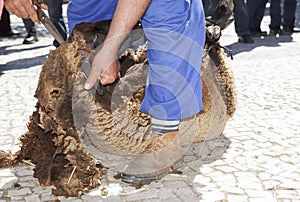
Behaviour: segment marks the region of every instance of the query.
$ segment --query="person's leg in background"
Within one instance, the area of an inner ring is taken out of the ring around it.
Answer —
[[[281,0],[271,0],[270,3],[270,19],[271,19],[269,27],[270,28],[269,35],[274,36],[278,34],[282,34],[281,25],[282,24],[281,17]]]
[[[295,30],[294,27],[296,10],[297,4],[297,0],[284,0],[283,18],[282,24],[283,26],[283,32],[286,34],[290,35],[294,32],[299,32],[299,30]]]
[[[250,33],[248,26],[249,22],[249,20],[245,4],[244,0],[233,0],[234,5],[233,14],[234,12],[235,22],[234,20],[235,26],[235,30],[239,38],[238,41],[242,43],[254,43],[254,41],[251,36]]]
[[[23,42],[23,44],[32,44],[38,41],[37,32],[34,22],[30,19],[22,19],[27,32],[27,34]]]
[[[7,37],[19,35],[19,33],[17,33],[13,32],[10,24],[11,23],[10,20],[10,15],[6,8],[4,7],[3,7],[0,23],[0,36],[3,37]]]
[[[46,3],[48,7],[48,10],[49,16],[54,25],[58,30],[62,36],[66,41],[67,37],[67,31],[63,16],[62,11],[63,0],[47,0]],[[54,39],[53,44],[56,48],[57,47],[60,45],[58,41]]]
[[[4,0],[0,0],[0,21],[1,19],[2,13],[4,5]]]
[[[257,37],[264,36],[268,35],[266,31],[262,31],[260,25],[261,27],[262,18],[263,20],[266,5],[268,1],[269,0],[247,0],[246,7],[249,18],[249,24],[248,26],[252,37]]]
[[[204,10],[205,14],[205,16],[209,16],[209,12],[210,2],[212,1],[208,0],[202,0]]]
[[[210,0],[210,5],[208,9],[208,14],[211,15],[212,15],[216,7],[219,2],[219,0]]]

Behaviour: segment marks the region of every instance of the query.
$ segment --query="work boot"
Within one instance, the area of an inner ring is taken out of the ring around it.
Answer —
[[[161,136],[156,136],[152,142],[144,152],[129,164],[125,170],[122,174],[122,180],[129,183],[137,183],[144,184],[149,183],[155,180],[159,180],[160,179],[170,172],[172,168],[179,162],[180,162],[183,157],[182,150],[179,139],[177,130],[176,132],[170,132],[165,134]]]

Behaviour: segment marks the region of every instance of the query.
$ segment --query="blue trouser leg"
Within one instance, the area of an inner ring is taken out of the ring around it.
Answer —
[[[200,69],[205,38],[205,19],[201,0],[195,0],[179,0],[174,3],[170,1],[162,0],[152,0],[142,20],[143,27],[148,41],[147,51],[149,66],[146,87],[145,96],[142,103],[141,110],[146,113],[157,119],[166,120],[179,120],[193,115],[202,110],[202,89],[201,84]]]

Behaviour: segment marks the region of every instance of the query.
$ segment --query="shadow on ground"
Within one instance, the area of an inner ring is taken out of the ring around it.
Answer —
[[[11,70],[24,69],[39,65],[42,65],[45,61],[48,54],[47,54],[39,56],[24,59],[20,59],[12,61],[9,62],[4,65],[1,65],[0,63],[0,74],[1,76],[4,72],[3,71]]]
[[[226,46],[226,48],[227,48],[233,51],[233,56],[238,54],[240,53],[252,51],[254,49],[258,47],[264,46],[267,47],[279,47],[281,43],[293,43],[293,37],[291,36],[276,36],[278,37],[272,36],[265,36],[267,37],[258,38],[254,38],[255,42],[256,43],[250,44],[245,44],[237,42],[234,43]],[[297,34],[299,33],[294,33]],[[228,56],[229,58],[229,53]]]
[[[156,189],[162,187],[162,183],[165,186],[172,186],[178,185],[178,193],[176,192],[177,197],[181,198],[181,190],[190,189],[197,195],[197,199],[201,199],[201,193],[197,190],[206,186],[195,180],[197,175],[201,175],[200,170],[201,166],[211,163],[221,158],[226,151],[230,147],[231,141],[223,135],[220,135],[218,138],[204,142],[194,143],[190,148],[184,155],[184,160],[179,165],[178,170],[182,172],[182,174],[168,175],[163,178],[159,181],[150,184],[150,189],[147,189],[140,192],[138,190],[127,196],[124,196],[121,198],[125,200],[130,198],[135,197],[134,195],[145,194],[145,192],[153,193]],[[33,167],[28,165],[22,164],[15,167],[9,168],[10,172],[12,173],[11,180],[8,181],[0,187],[0,193],[2,192],[0,199],[13,200],[15,196],[10,195],[11,191],[15,190],[19,190],[28,191],[27,196],[31,196],[36,195],[41,198],[44,198],[43,192],[44,193],[48,192],[47,197],[48,201],[50,199],[54,201],[58,198],[50,194],[51,187],[44,187],[38,188],[39,186],[37,180],[32,175],[33,171],[29,171],[35,167]],[[22,177],[27,179],[27,181],[22,182],[23,178],[19,176],[13,177],[17,170],[27,170],[27,175]],[[31,193],[31,191],[23,188],[23,184],[26,187],[31,186],[33,190],[46,190],[39,193]],[[124,188],[129,186],[128,184],[121,181],[115,179],[113,183],[118,183]],[[104,199],[100,196],[96,196],[92,199],[101,201]],[[18,169],[18,167],[22,167],[22,169]],[[113,178],[111,175],[109,178]],[[77,198],[71,198],[75,200]]]

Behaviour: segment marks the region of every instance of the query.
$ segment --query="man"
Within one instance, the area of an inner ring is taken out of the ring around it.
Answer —
[[[103,85],[114,82],[119,72],[118,49],[127,35],[140,19],[148,41],[147,53],[149,65],[145,96],[140,110],[150,115],[154,139],[153,144],[142,154],[130,163],[122,175],[122,179],[127,182],[140,183],[150,182],[161,178],[169,172],[170,168],[179,162],[183,156],[178,137],[178,127],[180,119],[192,116],[202,110],[202,93],[200,69],[205,38],[205,19],[201,0],[179,0],[175,2],[162,0],[113,0],[109,2],[102,0],[92,0],[88,1],[72,0],[68,7],[68,19],[70,32],[79,22],[96,22],[102,20],[112,19],[110,29],[102,47],[93,60],[91,72],[84,86],[86,90],[92,89],[99,76]],[[6,0],[6,5],[10,11],[21,17],[31,17],[34,21],[38,20],[33,8],[28,2],[30,0]]]

